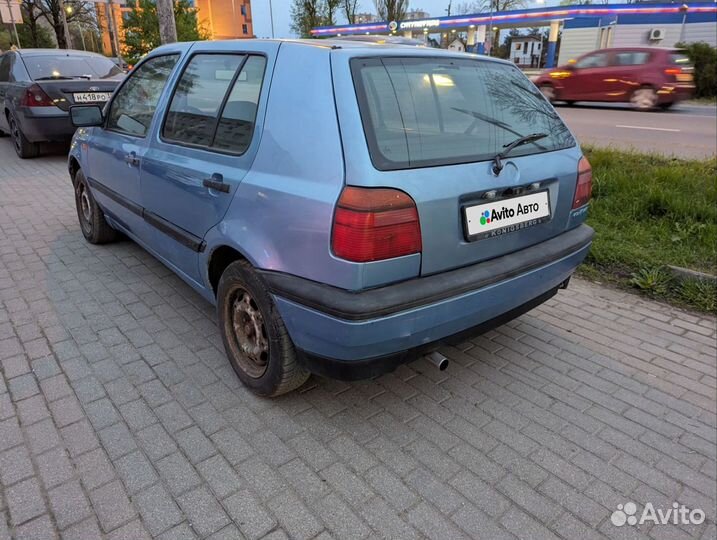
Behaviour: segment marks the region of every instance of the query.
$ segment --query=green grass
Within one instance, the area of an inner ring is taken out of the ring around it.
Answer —
[[[717,159],[703,160],[681,160],[609,149],[584,147],[593,168],[593,197],[587,222],[597,231],[594,243],[582,273],[586,276],[640,289],[654,296],[702,310],[714,311],[714,286],[700,282],[688,285],[677,281],[664,271],[666,265],[680,266],[717,275]]]

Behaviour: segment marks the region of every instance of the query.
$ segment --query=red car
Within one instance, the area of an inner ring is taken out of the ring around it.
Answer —
[[[535,80],[535,84],[549,101],[563,101],[570,105],[577,101],[629,102],[638,110],[650,110],[657,107],[667,109],[679,101],[691,98],[694,92],[693,69],[687,57],[676,49],[648,47],[602,49],[588,53],[566,65],[545,71]]]

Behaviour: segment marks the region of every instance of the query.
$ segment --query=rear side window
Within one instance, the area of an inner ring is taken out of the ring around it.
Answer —
[[[50,54],[46,55],[24,55],[24,61],[30,76],[34,80],[71,79],[99,79],[110,78],[121,74],[123,72],[110,60],[100,56],[61,54]]]
[[[534,133],[546,133],[547,137],[516,148],[510,156],[517,156],[550,151],[574,146],[575,142],[567,128],[552,107],[518,69],[506,64],[472,59],[412,58],[387,58],[353,59],[351,65],[365,133],[374,166],[382,171],[479,161],[491,159],[517,138]]]
[[[615,54],[615,64],[619,66],[626,66],[641,65],[646,64],[649,60],[650,55],[648,52],[638,51],[631,52],[619,52]]]
[[[588,55],[579,60],[574,66],[579,69],[598,68],[608,66],[608,53],[596,53],[594,54]]]
[[[192,59],[179,80],[167,114],[162,134],[165,140],[187,145],[211,148],[241,154],[248,148],[253,132],[266,61],[264,57],[235,54],[197,54]]]

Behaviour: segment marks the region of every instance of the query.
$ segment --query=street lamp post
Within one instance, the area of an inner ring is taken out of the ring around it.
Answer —
[[[6,0],[7,5],[10,16],[10,19],[17,44],[17,48],[21,48],[19,37],[17,30],[17,27],[13,11],[13,7],[10,0]]]
[[[72,49],[72,41],[67,19],[67,14],[72,12],[72,7],[68,6],[66,7],[63,0],[59,1],[60,14],[63,27],[64,36],[65,36],[66,49]]]
[[[274,28],[274,22],[273,13],[272,0],[269,0],[270,24],[271,22],[271,37],[273,38],[275,37]]]

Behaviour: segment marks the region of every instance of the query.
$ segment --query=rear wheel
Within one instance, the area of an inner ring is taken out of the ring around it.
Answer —
[[[12,114],[9,114],[8,121],[10,130],[10,134],[13,140],[15,150],[18,156],[23,159],[36,157],[39,153],[39,146],[37,143],[33,143],[28,140],[23,133],[19,125]]]
[[[74,179],[76,207],[79,221],[82,232],[87,241],[93,244],[99,244],[108,243],[114,241],[118,235],[117,231],[108,224],[104,216],[104,212],[100,209],[88,188],[86,179],[82,170],[78,170],[75,175]]]
[[[220,327],[227,355],[233,368],[244,385],[260,396],[277,396],[298,388],[307,380],[310,374],[298,363],[294,346],[272,299],[258,275],[247,261],[236,261],[228,266],[220,278],[217,296],[217,308]]]
[[[556,98],[556,92],[554,86],[550,84],[544,84],[539,87],[539,89],[545,98],[552,103]]]
[[[641,111],[648,111],[653,109],[657,106],[658,96],[654,89],[650,87],[641,87],[633,92],[630,101],[634,108]]]

